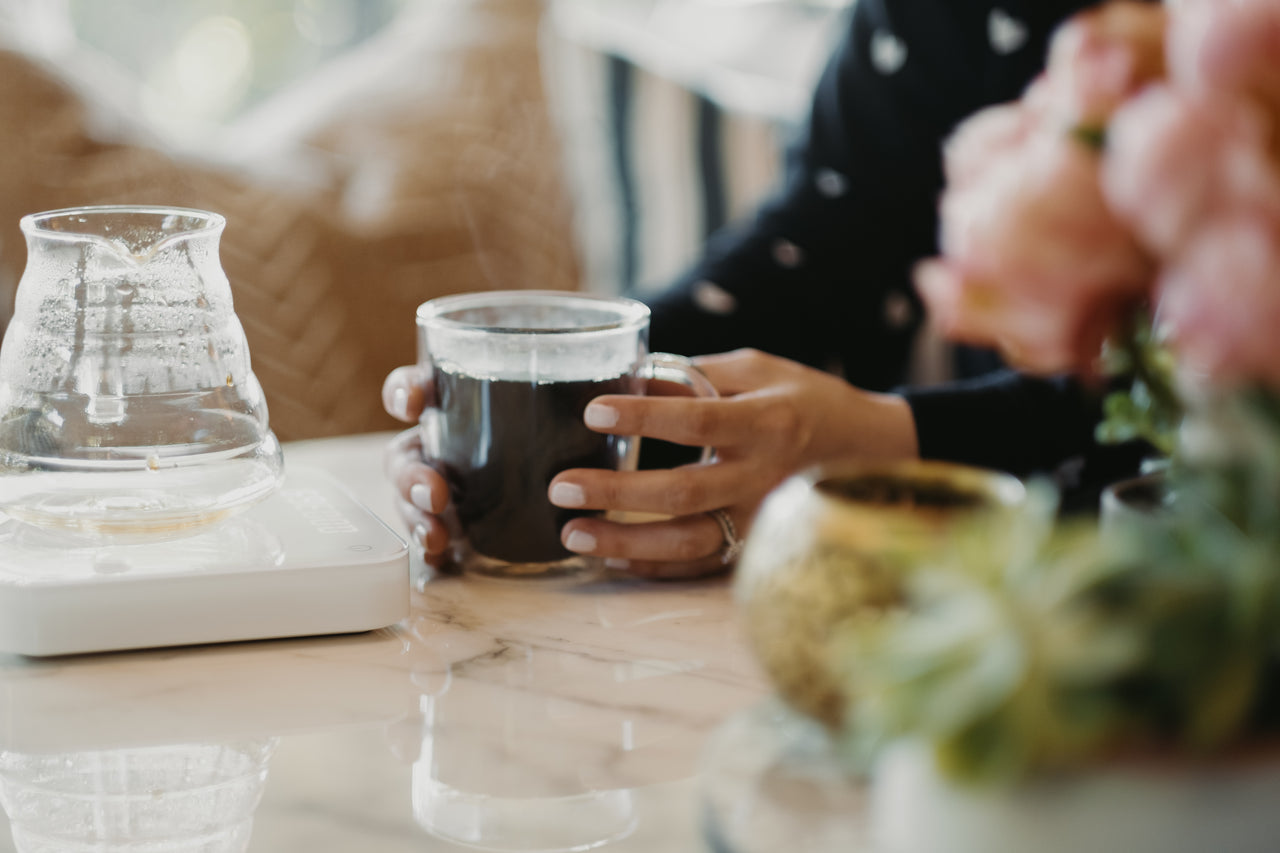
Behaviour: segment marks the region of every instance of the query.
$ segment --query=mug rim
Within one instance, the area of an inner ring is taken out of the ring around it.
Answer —
[[[559,335],[642,329],[649,322],[650,308],[640,301],[627,297],[571,291],[532,289],[478,291],[438,297],[420,304],[416,312],[416,319],[419,327],[436,327],[459,333],[524,335]],[[487,325],[453,319],[447,315],[451,312],[483,307],[541,303],[591,303],[598,306],[609,306],[617,310],[619,316],[615,322],[557,327],[530,327]]]

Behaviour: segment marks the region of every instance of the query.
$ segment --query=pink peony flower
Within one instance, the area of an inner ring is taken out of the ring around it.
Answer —
[[[1040,131],[1027,132],[1020,145],[994,144],[986,161],[970,143],[998,125],[1009,126],[1008,115],[988,112],[974,119],[989,126],[961,127],[954,145],[948,147],[948,172],[964,178],[948,187],[941,204],[942,246],[946,262],[922,265],[916,278],[918,288],[944,334],[971,343],[998,346],[1012,363],[1033,372],[1050,373],[1065,370],[1090,370],[1104,338],[1120,320],[1127,307],[1144,294],[1151,276],[1150,264],[1129,233],[1111,213],[1100,190],[1098,153],[1068,136]]]
[[[1161,5],[1121,0],[1100,6],[1075,16],[1059,27],[1052,38],[1046,72],[1029,89],[1026,100],[1058,129],[1102,128],[1115,109],[1126,99],[1150,82],[1161,78],[1165,75],[1164,41],[1167,14]]]
[[[1032,373],[1047,375],[1068,371],[1091,377],[1096,373],[1096,361],[1104,341],[1114,330],[1117,321],[1131,305],[1117,294],[1103,295],[1098,300],[1079,302],[1077,314],[1064,314],[1052,296],[1031,291],[1011,294],[997,285],[964,275],[958,267],[938,258],[920,263],[914,272],[917,289],[929,307],[931,319],[941,334],[954,341],[997,348],[1011,365]]]
[[[1280,112],[1280,4],[1272,0],[1183,0],[1172,12],[1167,46],[1170,75],[1176,84],[1193,94],[1211,97],[1218,95],[1243,95],[1256,100],[1272,112]]]
[[[1112,119],[1103,171],[1103,185],[1107,198],[1119,215],[1133,226],[1147,247],[1163,257],[1175,255],[1201,221],[1231,209],[1255,209],[1267,215],[1280,216],[1280,166],[1270,149],[1275,131],[1272,118],[1260,112],[1252,102],[1229,98],[1207,99],[1188,95],[1170,86],[1158,86],[1146,91],[1121,108]]]
[[[997,160],[1007,154],[1015,154],[1035,128],[1035,117],[1023,104],[1015,102],[988,107],[974,114],[959,125],[944,145],[944,166],[948,186],[956,187],[980,180]]]
[[[1047,69],[1019,102],[984,110],[959,127],[944,152],[948,184],[940,205],[942,257],[919,265],[917,285],[941,331],[958,340],[999,347],[1013,364],[1034,372],[1092,371],[1101,343],[1149,293],[1159,273],[1160,314],[1187,368],[1232,382],[1260,381],[1280,389],[1280,13],[1280,0],[1187,0],[1169,9],[1121,0],[1074,17],[1055,34]]]
[[[1170,333],[1180,365],[1191,371],[1227,385],[1257,382],[1280,391],[1280,219],[1235,212],[1204,223],[1175,262],[1166,267],[1159,280],[1158,322]]]

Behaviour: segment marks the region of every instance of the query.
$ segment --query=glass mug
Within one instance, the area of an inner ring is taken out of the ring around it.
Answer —
[[[571,577],[599,568],[599,560],[572,553],[562,546],[559,533],[566,522],[588,512],[555,507],[548,499],[549,482],[564,469],[577,468],[633,469],[638,455],[638,440],[599,433],[585,427],[582,416],[589,401],[603,394],[641,394],[650,379],[678,382],[700,396],[717,396],[709,380],[681,356],[648,352],[649,308],[636,300],[568,292],[520,290],[485,292],[444,297],[422,303],[417,312],[419,364],[424,367],[432,398],[420,421],[424,455],[449,481],[454,514],[452,563],[465,571],[495,577]]]

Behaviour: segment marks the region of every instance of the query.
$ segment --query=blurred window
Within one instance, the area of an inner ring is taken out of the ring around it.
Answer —
[[[176,140],[191,139],[210,127],[230,120],[325,61],[369,37],[390,21],[408,0],[114,0],[66,0],[71,25],[79,41],[113,59],[138,79],[141,88],[139,102],[150,124]]]

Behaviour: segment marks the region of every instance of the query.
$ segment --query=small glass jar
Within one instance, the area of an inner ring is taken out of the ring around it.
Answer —
[[[782,700],[833,730],[843,725],[846,699],[830,659],[830,643],[839,625],[856,614],[895,607],[901,602],[903,573],[945,546],[949,535],[961,525],[984,524],[995,537],[1025,499],[1026,489],[1018,478],[999,472],[942,462],[912,460],[881,462],[850,461],[814,467],[791,477],[767,498],[758,514],[738,566],[735,589],[750,644]]]

